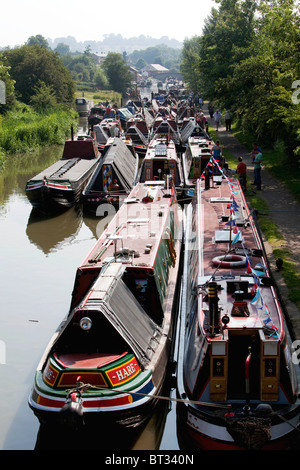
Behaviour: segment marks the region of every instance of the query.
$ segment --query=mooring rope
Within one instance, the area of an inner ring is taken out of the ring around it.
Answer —
[[[189,404],[201,405],[210,407],[214,407],[228,409],[228,405],[210,403],[206,402],[201,402],[193,400],[188,400],[157,395],[147,394],[139,392],[130,392],[132,391],[117,389],[119,390],[110,390],[118,394],[122,394],[122,393],[130,395],[136,395],[144,397],[152,398],[156,398],[162,400],[178,402]],[[81,383],[77,388],[67,390],[69,396],[73,392],[79,391],[77,392],[86,391],[90,389],[98,390],[102,390],[104,391],[108,389],[104,387],[95,386],[88,384]]]
[[[147,394],[139,392],[133,392],[117,389],[119,390],[111,390],[117,394],[121,394],[124,393],[130,395],[137,395],[142,397],[155,398],[161,400],[169,401],[177,403],[181,403],[190,404],[209,407],[215,408],[219,408],[229,410],[232,404],[222,404],[216,403],[202,402],[195,400],[183,399],[163,396],[161,395],[155,395]],[[81,383],[77,388],[67,390],[68,396],[72,393],[78,391],[76,392],[86,391],[90,389],[101,390],[108,390],[104,387],[95,386],[88,384]],[[277,416],[284,422],[289,425],[293,428],[298,432],[300,432],[300,428],[292,423],[277,412],[273,411],[272,414]]]

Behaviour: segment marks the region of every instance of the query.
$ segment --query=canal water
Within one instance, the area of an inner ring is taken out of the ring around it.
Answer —
[[[35,370],[51,336],[69,309],[76,270],[95,243],[107,222],[104,218],[95,219],[84,216],[80,207],[71,208],[64,213],[50,218],[35,217],[24,190],[27,180],[60,158],[63,148],[59,147],[38,150],[32,153],[10,157],[0,176],[0,234],[1,268],[0,297],[2,306],[0,315],[0,450],[30,450],[46,447],[42,440],[47,441],[48,448],[55,449],[58,445],[57,430],[45,436],[40,430],[38,421],[29,407],[27,401],[34,379]],[[133,446],[134,449],[153,450],[165,449],[172,450],[179,449],[176,434],[175,402],[163,402]],[[174,397],[174,389],[169,387],[167,393]],[[80,439],[76,444],[76,449],[80,450]],[[101,440],[103,431],[98,437],[99,447]],[[118,450],[117,442],[114,450]]]

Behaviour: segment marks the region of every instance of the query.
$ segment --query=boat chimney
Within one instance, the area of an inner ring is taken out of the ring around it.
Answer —
[[[205,190],[208,190],[210,186],[210,182],[209,169],[207,166],[205,169],[204,175],[205,181]]]
[[[217,283],[215,282],[209,282],[208,287],[208,292],[209,312],[210,330],[213,336],[214,335],[218,333],[220,329],[219,320],[218,300]]]

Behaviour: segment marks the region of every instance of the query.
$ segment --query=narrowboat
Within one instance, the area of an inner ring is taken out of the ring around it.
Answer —
[[[200,133],[200,135],[189,136],[185,150],[182,154],[182,164],[184,179],[184,184],[186,196],[192,196],[197,182],[198,178],[205,177],[205,169],[212,171],[213,166],[211,162],[212,154],[212,150],[214,145],[213,141]]]
[[[227,179],[223,173],[221,182],[211,180],[208,188],[201,179],[197,181],[197,192],[187,211],[183,275],[177,342],[178,347],[177,366],[177,412],[178,434],[182,447],[209,450],[272,450],[287,449],[299,423],[300,408],[299,393],[299,361],[295,360],[291,338],[286,325],[286,320],[269,267],[260,235],[237,180]]]
[[[167,188],[162,180],[137,184],[77,270],[69,313],[57,330],[50,342],[37,368],[33,388],[29,397],[29,405],[41,423],[86,426],[97,423],[105,433],[106,425],[128,430],[137,428],[148,420],[154,407],[157,403],[168,372],[168,367],[176,324],[181,263],[182,227],[182,211],[177,202],[174,188]]]
[[[126,124],[126,136],[131,139],[134,147],[141,157],[144,157],[146,152],[149,141],[149,130],[151,127],[153,120],[153,118],[149,112],[146,108],[143,112],[143,114],[139,113],[135,115],[128,120]]]
[[[95,141],[88,136],[87,138],[70,139],[65,142],[62,158],[26,182],[25,193],[34,208],[43,213],[52,213],[60,210],[64,210],[73,206],[81,199],[82,192],[101,157]]]
[[[166,110],[166,114],[162,115],[160,114],[164,112],[159,107],[159,111],[153,122],[151,129],[150,128],[149,140],[151,140],[157,136],[166,136],[174,141],[178,146],[180,143],[180,136],[178,126],[176,120],[176,116],[174,113],[170,113]]]
[[[84,97],[79,97],[75,99],[75,104],[76,110],[78,113],[80,117],[84,117],[88,116],[92,105],[92,101],[89,100],[83,96]]]
[[[99,151],[102,153],[108,141],[111,137],[118,136],[122,135],[122,129],[120,123],[120,121],[115,118],[105,118],[98,124],[93,125],[92,134],[96,140],[98,147]]]
[[[139,158],[135,150],[131,141],[125,141],[118,137],[108,139],[102,158],[99,162],[95,170],[82,193],[83,210],[96,215],[99,204],[111,204],[117,208],[121,205],[123,199],[128,196],[137,181],[138,168],[139,164]]]
[[[194,118],[184,118],[182,124],[180,128],[180,138],[181,144],[184,148],[188,143],[188,139],[191,137],[197,137],[208,140],[212,140],[210,136],[197,120],[193,117]]]
[[[145,156],[140,167],[138,181],[143,182],[155,180],[168,180],[171,184],[175,186],[178,199],[182,199],[184,188],[184,180],[182,166],[180,158],[178,155],[174,141],[163,135],[154,137],[150,142]]]
[[[88,117],[88,124],[92,126],[98,124],[103,120],[106,113],[106,106],[105,106],[101,103],[99,103],[97,104],[91,108]]]

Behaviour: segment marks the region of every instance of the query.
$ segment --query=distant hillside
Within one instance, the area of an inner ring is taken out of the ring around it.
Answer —
[[[48,43],[51,49],[55,49],[60,42],[69,46],[71,52],[84,52],[87,46],[90,46],[90,50],[95,53],[108,52],[117,52],[122,53],[126,51],[129,54],[136,50],[145,49],[149,47],[152,47],[163,44],[169,47],[179,49],[183,48],[183,43],[178,41],[175,39],[169,39],[166,35],[158,39],[147,36],[141,35],[137,37],[123,38],[121,34],[105,34],[103,41],[87,40],[83,42],[79,42],[72,36],[56,38],[54,40],[47,38]]]

